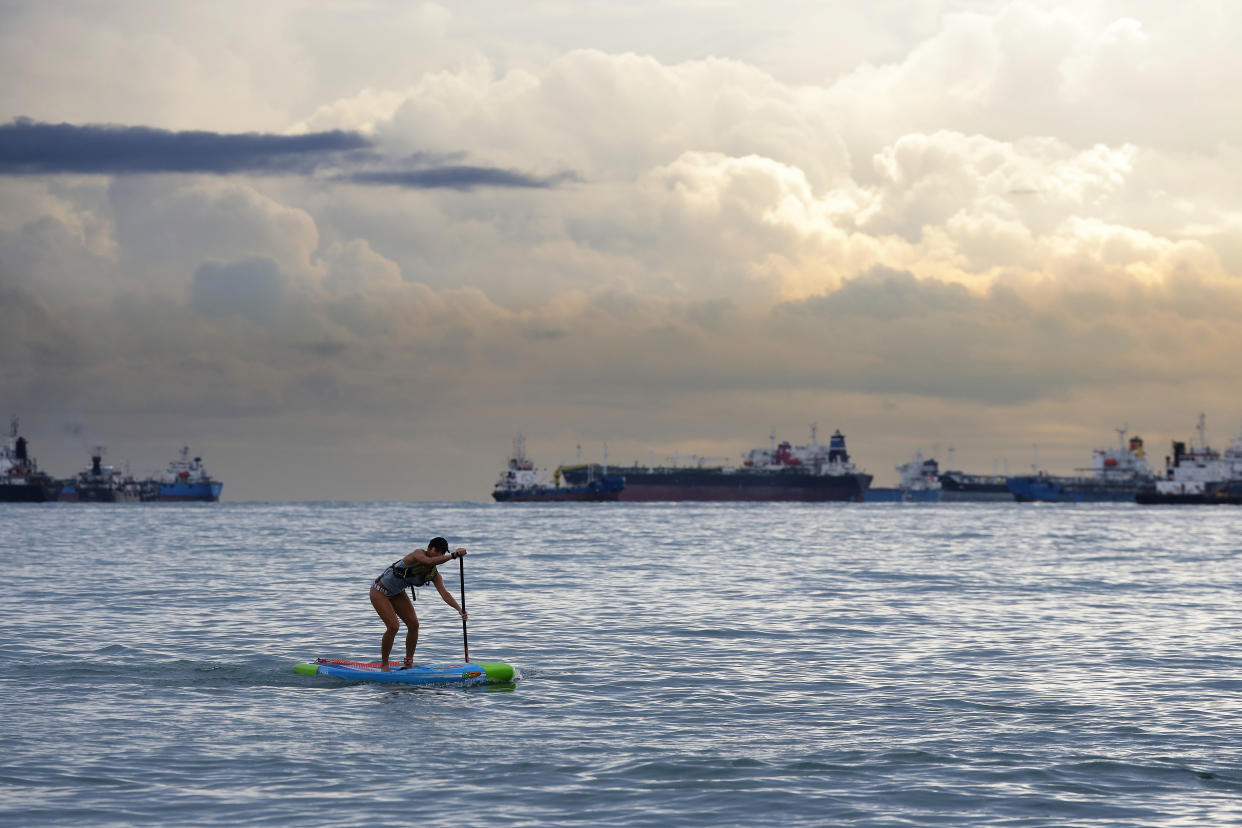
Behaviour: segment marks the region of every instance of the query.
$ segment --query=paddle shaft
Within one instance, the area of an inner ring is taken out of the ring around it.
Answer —
[[[458,557],[459,563],[460,585],[461,598],[460,602],[463,615],[462,622],[463,634],[464,658],[465,662],[469,663],[469,657],[467,627],[467,620],[465,616],[466,607],[464,575],[464,556]]]

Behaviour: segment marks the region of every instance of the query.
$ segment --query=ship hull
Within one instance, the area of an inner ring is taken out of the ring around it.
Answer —
[[[942,502],[1012,502],[1014,497],[1004,479],[993,476],[965,474],[946,472],[940,476]]]
[[[493,499],[501,503],[566,502],[601,502],[616,501],[625,484],[624,479],[617,475],[610,475],[582,485],[560,486],[549,486],[539,485],[520,487],[498,487],[493,492]]]
[[[163,502],[218,502],[222,489],[222,483],[217,481],[208,482],[186,483],[161,483],[159,486],[158,501]]]
[[[868,474],[821,475],[793,472],[726,472],[719,469],[688,469],[648,470],[641,467],[614,469],[626,480],[617,500],[623,502],[817,502],[861,501],[872,479]],[[572,483],[576,474],[586,474],[585,469],[561,469],[567,481]]]
[[[514,492],[493,492],[493,497],[497,502],[504,503],[567,502],[605,502],[618,500],[619,491],[581,491],[568,489]]]
[[[137,491],[124,490],[105,485],[97,486],[79,484],[75,490],[77,495],[74,499],[78,502],[109,503],[123,503],[140,502],[141,498]]]
[[[864,492],[863,501],[867,503],[891,503],[895,502],[910,503],[937,503],[941,501],[942,490],[934,489],[925,489],[921,490],[894,488],[869,488]]]
[[[959,490],[951,491],[946,489],[941,491],[941,502],[1014,502],[1014,496],[1007,490],[1001,492],[990,490]]]
[[[1076,478],[1036,477],[1009,477],[1008,484],[1014,500],[1018,502],[1055,502],[1072,503],[1095,502],[1134,502],[1141,483],[1137,481],[1125,483],[1106,483]]]
[[[1141,505],[1242,505],[1242,483],[1234,482],[1226,485],[1210,485],[1205,492],[1197,493],[1171,493],[1159,492],[1153,487],[1143,487],[1136,493],[1135,501]]]
[[[38,483],[15,483],[11,484],[0,484],[0,502],[15,503],[39,503],[57,500],[58,491],[53,487],[45,486]]]

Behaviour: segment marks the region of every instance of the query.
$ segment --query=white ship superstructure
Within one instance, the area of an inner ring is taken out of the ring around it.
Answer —
[[[834,432],[827,446],[817,443],[817,424],[812,423],[811,427],[811,443],[803,445],[792,445],[787,441],[776,444],[775,432],[770,433],[770,448],[756,448],[742,454],[744,467],[761,470],[776,471],[794,469],[816,475],[831,476],[843,476],[857,473],[857,468],[850,458],[845,446],[845,438],[839,429]]]
[[[1205,415],[1200,414],[1197,428],[1199,443],[1197,447],[1193,444],[1187,449],[1181,442],[1174,442],[1174,455],[1167,469],[1167,478],[1155,481],[1155,490],[1158,496],[1175,497],[1200,497],[1208,494],[1212,488],[1226,480],[1224,463],[1220,454],[1207,445],[1205,435]]]
[[[616,500],[624,485],[624,477],[607,474],[606,448],[604,465],[600,474],[596,476],[593,468],[589,469],[585,480],[580,485],[560,486],[560,469],[555,476],[555,482],[550,484],[545,475],[536,469],[532,461],[526,456],[524,436],[517,434],[513,442],[513,452],[493,489],[493,499],[500,502],[581,501],[597,501]]]

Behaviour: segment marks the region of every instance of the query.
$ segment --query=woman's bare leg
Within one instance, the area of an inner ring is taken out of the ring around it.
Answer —
[[[413,605],[406,592],[402,591],[400,595],[391,599],[391,605],[396,614],[405,622],[407,628],[406,643],[406,654],[405,658],[407,666],[411,665],[415,649],[417,645],[419,629],[419,623]]]
[[[372,587],[370,591],[370,601],[378,614],[385,624],[386,629],[381,641],[381,670],[388,671],[388,661],[399,625],[398,615],[394,607],[394,599],[390,599],[377,588]],[[409,600],[403,591],[399,597],[404,599],[408,606]]]

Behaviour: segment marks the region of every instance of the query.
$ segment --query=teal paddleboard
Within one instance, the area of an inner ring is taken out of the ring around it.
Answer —
[[[515,671],[511,665],[498,662],[431,663],[402,668],[399,662],[390,662],[388,671],[381,670],[380,664],[344,660],[319,658],[315,663],[299,663],[294,666],[294,672],[303,675],[329,676],[358,681],[393,682],[422,685],[457,685],[462,686],[509,683],[514,680]]]

